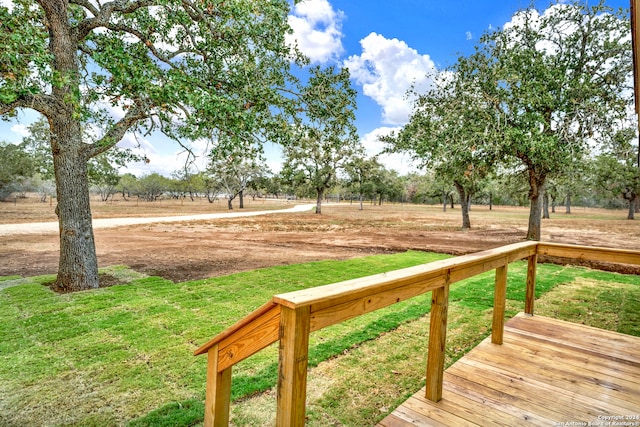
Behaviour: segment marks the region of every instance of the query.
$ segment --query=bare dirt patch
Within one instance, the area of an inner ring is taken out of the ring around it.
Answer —
[[[438,206],[397,205],[365,206],[361,212],[357,204],[344,203],[324,207],[322,216],[312,212],[286,213],[252,217],[147,224],[94,230],[100,266],[127,265],[139,272],[164,277],[173,281],[192,280],[279,265],[327,259],[343,259],[373,254],[412,250],[431,251],[458,255],[522,241],[526,233],[528,209],[516,207],[495,207],[490,211],[486,206],[475,206],[471,212],[472,230],[460,230],[460,209],[449,209],[445,212]],[[543,223],[543,240],[556,242],[635,249],[640,249],[640,221],[626,221],[626,212],[576,208],[572,214],[557,213]],[[58,258],[58,236],[54,233],[0,236],[0,276],[18,275],[29,276],[56,273]],[[226,201],[209,204],[205,200],[152,202],[117,201],[113,203],[94,202],[94,218],[169,216],[219,212],[226,212]],[[5,224],[55,220],[53,205],[39,203],[35,196],[29,199],[0,204],[0,222]],[[292,206],[281,202],[247,201],[245,210],[261,210]]]

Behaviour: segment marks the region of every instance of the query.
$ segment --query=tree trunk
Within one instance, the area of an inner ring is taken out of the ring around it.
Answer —
[[[551,198],[551,213],[556,213],[556,209],[555,211],[556,205],[556,195],[552,195]]]
[[[489,208],[490,212],[492,210],[493,202],[493,194],[491,193],[489,193]]]
[[[317,188],[317,193],[316,214],[321,214],[322,202],[324,190],[324,188]]]
[[[383,193],[380,193],[379,196],[378,202],[378,206],[382,206],[383,198]]]
[[[470,202],[470,198],[471,194],[465,191],[464,187],[457,182],[454,181],[454,184],[457,190],[460,197],[460,201],[462,214],[462,229],[470,229],[471,227],[469,213]]]
[[[544,187],[545,177],[536,177],[534,172],[530,170],[530,188],[529,192],[530,208],[530,212],[526,240],[535,240],[539,241],[541,237],[541,226],[542,206],[542,202],[544,191]]]
[[[544,192],[543,197],[542,195],[543,203],[543,217],[544,219],[548,219],[550,218],[549,209],[549,198],[548,193]]]
[[[359,194],[359,210],[363,211],[363,195],[361,194]]]
[[[567,193],[565,201],[566,201],[566,214],[571,214],[571,193]]]
[[[635,211],[636,201],[638,198],[637,194],[633,193],[632,192],[629,198],[628,197],[629,204],[628,215],[627,219],[630,220],[634,220],[635,218]]]
[[[228,208],[229,210],[233,210],[233,207],[232,202],[234,198],[233,198],[229,196],[228,199]]]
[[[443,197],[443,212],[446,212],[447,208],[447,196],[446,192],[443,192],[442,199]]]
[[[244,208],[244,192],[242,189],[239,193],[239,208],[242,209]]]
[[[56,286],[61,290],[74,291],[95,288],[99,286],[97,259],[92,224],[87,173],[88,149],[82,139],[82,130],[80,120],[77,116],[79,101],[76,95],[80,87],[80,76],[76,54],[78,43],[76,36],[76,27],[69,26],[69,2],[41,2],[46,15],[49,35],[48,48],[53,57],[52,63],[52,72],[60,83],[52,86],[49,101],[49,111],[43,112],[48,118],[50,130],[50,140],[56,183],[57,204],[56,209],[59,225],[60,249],[59,265]]]
[[[55,287],[65,291],[78,291],[99,287],[98,266],[92,224],[92,220],[87,172],[87,159],[84,154],[80,125],[70,117],[67,119],[61,114],[51,121],[52,147],[56,186],[57,201],[56,212],[59,224],[60,250],[58,273]]]

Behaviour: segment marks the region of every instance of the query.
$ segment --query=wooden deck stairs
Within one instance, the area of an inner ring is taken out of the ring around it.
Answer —
[[[489,337],[444,372],[442,400],[436,403],[426,398],[424,388],[409,399],[377,425],[381,427],[418,426],[605,426],[621,425],[640,426],[640,338],[543,317],[520,314],[506,322],[503,345],[494,345]]]

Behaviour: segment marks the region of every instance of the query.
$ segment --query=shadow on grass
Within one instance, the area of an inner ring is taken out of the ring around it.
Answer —
[[[321,342],[309,348],[309,368],[316,367],[320,363],[359,346],[368,341],[377,339],[380,335],[394,330],[403,324],[420,318],[429,312],[430,308],[428,304],[422,305],[407,305],[403,311],[391,313],[372,322],[364,327],[332,340]],[[197,425],[203,421],[204,407],[204,402],[195,400],[188,400],[182,402],[168,404],[142,417],[130,422],[128,425],[132,427],[170,427],[188,427]],[[231,400],[244,399],[266,391],[274,387],[277,381],[278,363],[276,361],[250,376],[245,375],[233,376]]]

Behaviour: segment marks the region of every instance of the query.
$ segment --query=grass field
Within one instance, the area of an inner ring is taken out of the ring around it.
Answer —
[[[178,283],[156,277],[145,277],[125,267],[110,267],[102,272],[129,283],[96,290],[60,295],[43,286],[52,276],[0,279],[0,426],[46,425],[61,426],[193,426],[202,423],[206,365],[206,357],[192,357],[194,349],[278,293],[345,280],[442,259],[444,255],[411,251],[397,254],[372,256],[344,261],[326,261],[269,268],[210,279]],[[311,335],[308,406],[309,426],[341,425],[363,426],[375,423],[424,384],[430,294],[425,295],[318,332]],[[536,313],[640,336],[640,277],[601,272],[580,268],[546,264],[539,266]],[[446,364],[452,363],[490,333],[493,292],[493,274],[485,274],[452,286]],[[234,367],[232,418],[236,426],[272,425],[275,402],[274,388],[277,369],[277,349],[273,346]],[[526,265],[516,262],[509,270],[507,305],[509,316],[523,309]]]

